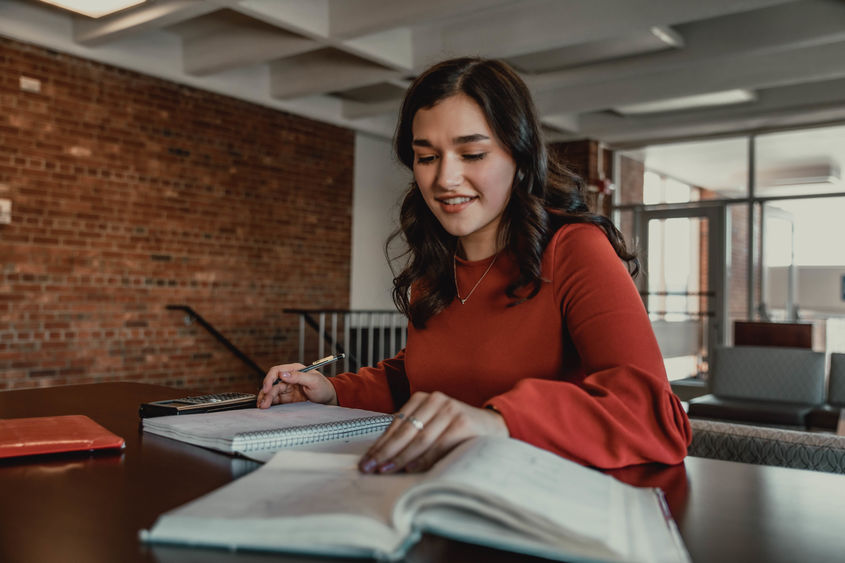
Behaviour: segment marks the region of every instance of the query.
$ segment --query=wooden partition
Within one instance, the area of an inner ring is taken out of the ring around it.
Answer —
[[[812,333],[813,325],[808,323],[761,322],[756,321],[734,321],[734,346],[774,346],[783,347],[812,348]]]

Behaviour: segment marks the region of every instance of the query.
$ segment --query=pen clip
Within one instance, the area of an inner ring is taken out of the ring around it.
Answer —
[[[328,355],[309,364],[309,368],[311,366],[322,365],[322,363],[327,362],[335,357],[332,355]]]
[[[340,360],[346,358],[345,353],[341,353],[336,355],[330,355],[323,358],[317,360],[300,371],[310,371],[319,367],[336,362]]]

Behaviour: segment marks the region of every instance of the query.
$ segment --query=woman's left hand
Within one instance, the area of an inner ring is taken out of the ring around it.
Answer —
[[[393,473],[404,469],[410,472],[424,471],[459,444],[472,437],[484,435],[509,436],[508,429],[502,416],[494,410],[473,407],[439,392],[430,393],[416,392],[395,416],[395,420],[362,458],[358,466],[363,473]]]

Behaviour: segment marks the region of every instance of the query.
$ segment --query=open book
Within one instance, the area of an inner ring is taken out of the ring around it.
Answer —
[[[142,539],[149,542],[211,547],[400,559],[424,532],[501,549],[567,561],[688,562],[689,557],[658,490],[633,487],[515,439],[483,437],[463,443],[424,474],[365,475],[358,472],[356,455],[290,451],[278,454],[261,468],[209,494],[161,516],[150,531],[142,531]]]
[[[282,405],[276,405],[267,409],[252,408],[182,416],[176,415],[142,419],[143,431],[228,453],[240,453],[262,461],[269,459],[273,452],[286,448],[309,446],[318,449],[320,444],[341,445],[352,442],[363,444],[362,449],[335,447],[329,451],[353,451],[360,453],[392,422],[393,416],[377,412],[304,402]]]

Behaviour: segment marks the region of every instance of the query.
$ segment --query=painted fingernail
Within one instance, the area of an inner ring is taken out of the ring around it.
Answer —
[[[391,462],[389,462],[379,467],[378,471],[380,472],[378,473],[386,473],[391,471],[396,467],[395,463]]]
[[[281,375],[282,378],[290,378],[291,374],[290,372],[282,372]]]
[[[368,459],[363,460],[359,465],[360,470],[365,473],[372,473],[376,466],[376,461],[370,458],[366,458]]]

